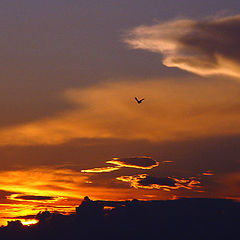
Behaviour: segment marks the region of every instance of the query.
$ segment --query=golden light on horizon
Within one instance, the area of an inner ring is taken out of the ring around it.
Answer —
[[[10,196],[9,198],[12,200],[19,201],[23,200],[28,201],[24,196],[34,196],[37,198],[43,196],[51,197],[53,199],[51,200],[42,199],[42,202],[50,203],[51,201],[55,203],[59,202],[64,202],[66,198],[73,198],[81,200],[87,195],[91,192],[92,199],[118,199],[122,194],[124,195],[129,189],[123,189],[121,194],[116,194],[115,189],[102,186],[95,187],[88,179],[88,177],[83,173],[69,169],[40,168],[34,168],[32,169],[11,171],[7,171],[3,172],[0,176],[0,181],[1,189],[6,191],[19,192],[23,196],[22,200],[21,198],[16,199],[16,194]],[[34,199],[29,199],[32,200],[37,201]]]
[[[35,224],[36,224],[40,221],[39,220],[33,219],[17,219],[15,220],[20,220],[23,225],[25,225],[29,226]]]
[[[40,221],[36,219],[24,219],[18,218],[20,219],[16,218],[0,218],[0,226],[7,226],[8,222],[15,221],[20,221],[24,226],[28,226],[36,224]]]
[[[57,211],[68,214],[75,212],[75,207],[79,205],[84,197],[88,196],[93,200],[123,200],[137,198],[142,199],[142,191],[132,191],[132,189],[124,187],[120,191],[116,191],[116,188],[109,186],[94,185],[94,182],[88,180],[88,177],[83,173],[69,169],[39,168],[32,169],[1,172],[0,179],[1,190],[13,192],[19,192],[10,194],[5,198],[9,201],[14,201],[13,203],[5,204],[0,204],[0,221],[3,225],[7,225],[6,216],[8,219],[12,218],[16,219],[20,216],[28,216],[36,215],[38,212],[47,210],[51,212]],[[167,199],[170,197],[163,194],[162,199]],[[159,194],[155,196],[156,200],[160,195]],[[1,217],[5,217],[2,220]]]

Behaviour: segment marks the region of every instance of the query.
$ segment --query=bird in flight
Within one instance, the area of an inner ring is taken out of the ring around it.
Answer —
[[[136,96],[135,99],[136,100],[138,104],[143,103],[141,102],[145,99],[143,98],[139,100]]]

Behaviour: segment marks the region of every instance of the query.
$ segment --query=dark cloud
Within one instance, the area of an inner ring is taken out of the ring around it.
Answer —
[[[53,201],[57,199],[56,197],[48,196],[44,196],[28,195],[24,195],[15,194],[11,195],[10,199],[14,200],[25,201]]]
[[[139,185],[145,186],[149,186],[155,184],[162,186],[175,187],[175,180],[171,178],[167,177],[161,177],[163,178],[159,177],[158,179],[158,177],[146,176],[146,178],[144,178],[138,181]]]
[[[173,67],[178,67],[182,69],[202,75],[215,74],[224,74],[240,78],[240,71],[238,66],[240,62],[240,50],[239,46],[240,38],[240,15],[239,15],[222,18],[214,18],[201,21],[188,20],[184,19],[158,24],[151,26],[140,26],[130,31],[125,40],[132,48],[141,49],[162,53],[164,57],[163,62],[166,66]]]
[[[228,58],[234,60],[240,61],[240,50],[239,46],[240,34],[239,30],[240,26],[240,15],[236,16],[219,19],[215,19],[197,22],[194,23],[192,27],[192,31],[182,36],[179,40],[180,43],[198,53],[203,54],[207,56],[212,60],[216,60],[215,57],[217,53]],[[212,61],[215,63],[216,65],[216,61]]]
[[[185,178],[165,177],[158,177],[150,176],[146,174],[138,174],[140,175],[128,176],[124,176],[118,177],[115,179],[125,182],[129,182],[131,187],[137,188],[152,189],[162,189],[166,191],[177,190],[175,189],[183,188],[191,190],[192,189],[199,187],[200,181],[193,177],[189,178]]]

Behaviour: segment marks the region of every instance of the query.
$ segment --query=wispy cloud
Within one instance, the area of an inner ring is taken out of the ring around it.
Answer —
[[[44,144],[48,145],[61,144],[74,139],[85,138],[96,138],[100,139],[107,138],[132,140],[143,139],[155,141],[184,140],[190,138],[224,135],[239,134],[240,114],[240,87],[237,82],[221,81],[195,81],[185,80],[177,81],[169,79],[156,79],[151,81],[135,82],[108,83],[88,88],[67,90],[65,97],[74,105],[73,109],[51,117],[0,129],[0,145],[35,145]],[[146,97],[146,101],[140,106],[134,102],[134,95],[139,92]]]
[[[81,172],[86,173],[99,173],[110,172],[121,169],[118,167],[98,167],[100,168],[96,168],[81,170]]]
[[[184,19],[160,23],[150,26],[139,26],[129,31],[124,40],[129,46],[135,49],[142,49],[154,52],[161,53],[163,56],[163,64],[169,67],[177,67],[200,75],[223,74],[235,77],[240,78],[240,72],[239,68],[240,58],[240,47],[239,49],[240,35],[239,31],[240,25],[240,15],[239,15],[222,18],[216,18],[206,19],[201,21]]]
[[[159,164],[158,162],[150,157],[142,156],[143,157],[138,157],[120,158],[113,158],[112,160],[105,162],[108,163],[114,164],[121,167],[139,168],[140,169],[151,169],[158,166]]]
[[[112,160],[106,161],[106,163],[116,165],[115,167],[102,167],[89,169],[81,170],[81,172],[86,173],[98,173],[111,172],[117,170],[118,170],[123,167],[127,167],[141,169],[151,169],[158,166],[160,164],[155,160],[154,160],[150,157],[143,156],[139,157],[138,155],[138,157],[118,158],[113,158]]]
[[[129,183],[131,187],[137,188],[150,189],[161,189],[167,191],[175,190],[181,188],[183,188],[191,190],[197,187],[199,187],[200,181],[193,177],[189,178],[185,178],[165,177],[156,177],[150,176],[146,174],[140,174],[138,175],[117,177],[116,179],[124,182],[128,182]]]

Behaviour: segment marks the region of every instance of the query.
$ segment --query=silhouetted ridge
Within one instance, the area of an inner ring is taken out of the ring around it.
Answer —
[[[51,213],[47,211],[39,212],[35,217],[40,221],[36,224],[29,227],[23,226],[20,221],[10,221],[6,227],[0,227],[0,239],[87,239],[129,239],[133,240],[138,239],[195,239],[203,240],[238,239],[233,236],[239,236],[240,232],[240,203],[232,200],[224,199],[187,198],[175,200],[168,200],[140,201],[135,199],[131,201],[93,201],[86,197],[76,209],[76,214],[64,215],[55,212]],[[113,207],[113,210],[106,209],[106,207]]]

